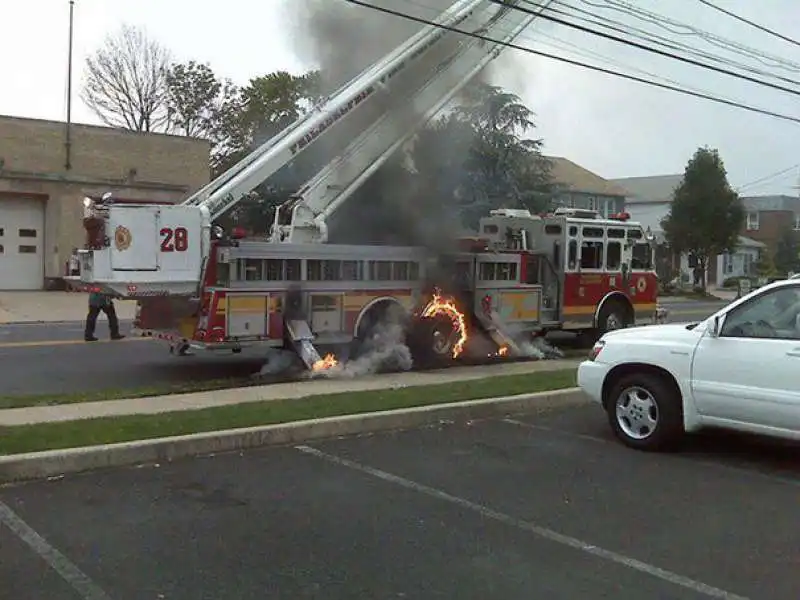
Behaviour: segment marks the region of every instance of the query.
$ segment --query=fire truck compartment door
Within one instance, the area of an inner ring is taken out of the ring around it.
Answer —
[[[119,271],[156,271],[158,267],[159,244],[158,231],[158,214],[160,206],[133,207],[121,206],[110,208],[107,234],[110,238],[110,256],[112,269]]]
[[[226,300],[227,314],[227,337],[243,337],[266,336],[268,332],[268,311],[269,299],[267,295],[259,294],[235,294],[229,293]]]
[[[540,319],[541,289],[537,288],[530,288],[522,290],[499,290],[493,294],[496,302],[496,312],[504,323],[527,322],[538,322]]]
[[[342,296],[338,294],[311,294],[309,301],[310,305],[311,325],[312,330],[316,333],[333,333],[342,331],[342,320],[343,316],[342,309]]]

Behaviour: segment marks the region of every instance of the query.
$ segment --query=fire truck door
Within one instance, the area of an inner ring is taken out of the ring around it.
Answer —
[[[313,333],[338,332],[342,330],[342,311],[343,299],[341,294],[311,294],[309,299],[310,315],[310,323]]]

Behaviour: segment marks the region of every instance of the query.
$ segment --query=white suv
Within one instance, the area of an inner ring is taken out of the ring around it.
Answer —
[[[706,427],[720,427],[800,440],[800,277],[768,284],[735,301],[700,323],[657,325],[618,330],[604,334],[578,369],[578,384],[587,395],[603,406],[615,435],[626,445],[643,450],[665,449],[674,445],[684,434]]]

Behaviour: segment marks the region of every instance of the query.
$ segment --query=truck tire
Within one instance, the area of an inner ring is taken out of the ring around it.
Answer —
[[[684,435],[682,400],[680,393],[664,376],[654,373],[634,373],[624,376],[614,384],[604,403],[610,426],[617,439],[630,448],[646,451],[662,451],[672,449],[680,442]]]
[[[413,323],[408,338],[408,343],[415,364],[422,367],[434,367],[450,365],[454,360],[452,354],[456,339],[454,326],[448,317],[423,318]]]
[[[631,320],[629,307],[617,299],[614,299],[605,303],[598,316],[597,329],[600,335],[617,329],[626,328],[631,325]]]

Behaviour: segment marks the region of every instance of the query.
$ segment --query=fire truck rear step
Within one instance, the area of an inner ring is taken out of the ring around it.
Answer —
[[[313,344],[314,336],[308,323],[303,320],[287,320],[286,325],[289,337],[295,350],[308,369],[312,369],[315,363],[321,360],[321,356]]]
[[[478,321],[493,341],[497,344],[498,348],[507,347],[508,351],[511,356],[518,356],[522,354],[521,349],[504,327],[499,316],[495,311],[491,311],[489,315],[483,314],[476,315]]]

